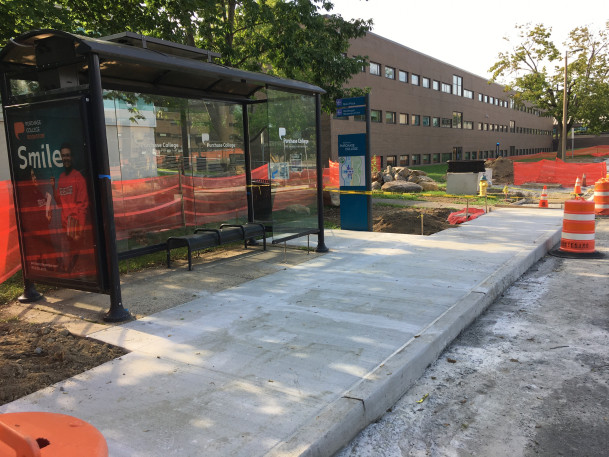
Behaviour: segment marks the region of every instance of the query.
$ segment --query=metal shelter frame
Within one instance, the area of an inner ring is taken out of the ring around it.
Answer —
[[[228,102],[243,105],[244,148],[248,214],[248,221],[253,220],[252,209],[248,105],[262,102],[254,97],[262,90],[270,89],[315,96],[317,152],[316,150],[318,227],[314,232],[318,235],[317,252],[324,252],[328,250],[324,243],[321,147],[321,96],[323,89],[306,83],[228,67],[212,62],[219,54],[200,49],[128,32],[97,39],[55,30],[35,30],[10,40],[0,53],[0,87],[4,113],[7,108],[42,102],[51,103],[71,97],[80,97],[84,100],[85,126],[90,143],[89,153],[93,179],[93,193],[95,198],[100,272],[99,285],[95,287],[84,287],[69,281],[59,282],[62,286],[109,294],[111,305],[103,320],[116,322],[132,318],[123,306],[121,297],[117,247],[103,100],[103,90],[122,90],[159,95]],[[12,79],[38,82],[41,90],[26,95],[13,93],[10,83]],[[36,301],[40,296],[24,268],[25,291],[20,300],[25,301]],[[21,240],[22,228],[18,214],[17,223]],[[26,266],[23,248],[21,248],[22,265]],[[7,121],[7,140],[10,135]]]

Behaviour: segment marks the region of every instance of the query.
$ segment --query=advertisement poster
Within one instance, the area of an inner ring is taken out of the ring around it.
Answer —
[[[24,257],[26,277],[34,281],[82,283],[90,288],[99,284],[98,257],[93,220],[92,191],[89,154],[83,132],[82,102],[79,98],[7,108],[6,121],[8,126],[11,170],[15,185],[18,215],[21,225],[21,241]]]

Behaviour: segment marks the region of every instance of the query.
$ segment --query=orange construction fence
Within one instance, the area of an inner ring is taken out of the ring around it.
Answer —
[[[214,222],[224,222],[236,213],[243,214],[247,212],[247,203],[245,189],[245,175],[214,178],[171,175],[112,182],[117,240],[129,238],[131,231],[155,231]],[[5,281],[21,269],[21,262],[18,235],[13,200],[13,189],[10,180],[0,181],[0,283]],[[299,172],[291,171],[288,180],[276,182],[277,186],[274,193],[273,210],[279,210],[294,204],[308,205],[316,196],[316,169],[304,169]],[[324,170],[324,186],[338,187],[338,163],[331,162],[330,167]],[[268,164],[252,170],[252,181],[255,186],[257,180],[268,179]],[[182,199],[174,198],[181,191]]]
[[[607,175],[607,167],[605,162],[595,163],[566,163],[560,159],[550,160],[544,160],[529,163],[523,162],[514,162],[514,185],[522,185],[528,183],[557,183],[564,187],[572,187],[579,176],[580,180],[585,173],[587,182],[593,183]]]

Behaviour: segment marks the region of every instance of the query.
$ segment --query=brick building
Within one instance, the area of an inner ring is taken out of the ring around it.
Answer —
[[[365,37],[353,40],[348,54],[367,56],[370,64],[352,78],[349,87],[370,88],[371,120],[371,155],[379,157],[383,168],[386,164],[405,166],[439,163],[452,160],[486,159],[499,155],[510,156],[552,151],[552,119],[534,108],[517,105],[500,84],[489,84],[488,80],[370,32]],[[365,133],[364,115],[339,118],[326,116],[323,127],[324,137],[323,149],[335,161],[337,154],[338,134]]]

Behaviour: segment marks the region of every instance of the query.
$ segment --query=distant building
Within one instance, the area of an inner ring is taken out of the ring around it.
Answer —
[[[350,55],[368,56],[370,64],[353,77],[348,87],[370,88],[371,112],[371,154],[380,158],[382,167],[389,165],[407,166],[440,163],[450,160],[465,160],[529,154],[552,151],[552,118],[533,108],[517,105],[500,84],[489,84],[488,80],[372,33],[368,33],[365,37],[353,40],[349,51]],[[364,116],[341,118],[325,116],[323,150],[335,161],[337,157],[338,134],[365,133]]]

